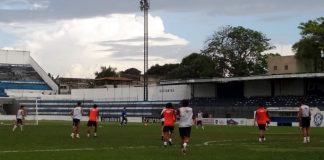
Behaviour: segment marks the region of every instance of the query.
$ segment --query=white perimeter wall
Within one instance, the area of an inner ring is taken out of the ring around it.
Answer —
[[[7,89],[5,90],[7,95],[11,97],[17,97],[15,98],[24,97],[40,97],[44,95],[54,94],[51,92],[53,91],[47,90],[28,90],[12,89]]]
[[[66,96],[67,98],[80,99],[106,100],[113,101],[142,101],[143,99],[143,87],[124,87],[120,88],[105,88],[83,89],[72,89],[71,94],[71,95]],[[189,99],[191,94],[191,90],[189,85],[170,85],[166,86],[149,86],[149,101],[153,101],[158,100],[158,101],[165,100],[176,100]]]
[[[0,63],[11,64],[29,64],[29,60],[30,54],[28,51],[22,51],[6,50],[0,50]]]
[[[256,81],[245,81],[244,84],[244,95],[245,97],[258,96],[271,96],[271,85],[270,81],[264,80],[260,80]]]
[[[215,84],[211,84],[205,83],[207,84],[196,84],[192,85],[194,86],[194,97],[216,97],[216,92],[217,94]]]

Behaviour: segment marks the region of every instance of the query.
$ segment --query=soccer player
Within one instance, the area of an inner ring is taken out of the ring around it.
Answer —
[[[81,106],[81,102],[79,102],[78,101],[77,106],[75,106],[72,110],[70,114],[71,114],[73,121],[73,129],[71,135],[72,138],[80,138],[79,131],[80,133],[80,121],[82,117],[83,113],[83,110]]]
[[[300,102],[300,106],[299,110],[298,117],[299,118],[301,127],[302,127],[303,133],[304,138],[303,143],[309,143],[310,141],[310,128],[311,114],[309,106],[304,104],[304,100],[303,98]]]
[[[92,108],[89,111],[89,119],[87,124],[88,128],[88,129],[87,133],[88,131],[87,137],[90,137],[91,128],[94,127],[94,129],[93,136],[96,137],[97,137],[97,128],[99,116],[99,109],[98,111],[97,106],[95,103]]]
[[[175,111],[172,106],[172,103],[167,103],[166,106],[167,107],[163,110],[162,115],[164,118],[163,132],[164,142],[164,146],[167,146],[167,144],[172,145],[172,134],[174,130],[174,126],[176,119]]]
[[[23,130],[23,122],[24,118],[26,115],[26,113],[23,105],[21,106],[20,105],[20,109],[17,111],[16,118],[16,123],[13,128],[12,131],[14,132],[17,127],[20,126],[21,133]]]
[[[263,104],[260,104],[257,109],[255,115],[255,121],[257,122],[259,130],[259,142],[262,142],[266,140],[265,135],[266,126],[268,122],[270,119],[270,117],[268,111]]]
[[[201,127],[204,131],[204,127],[202,122],[203,118],[203,113],[200,109],[198,113],[197,112],[197,116],[196,121],[197,119],[196,123],[196,127],[197,129],[200,125]]]
[[[128,120],[127,117],[126,107],[124,107],[123,112],[122,110],[121,117],[122,119],[120,125],[126,125]]]
[[[178,110],[179,122],[179,131],[181,139],[181,150],[184,155],[186,154],[187,150],[187,146],[189,142],[191,132],[191,128],[193,120],[193,110],[190,106],[189,108],[189,100],[185,100],[187,99],[183,100],[182,99],[181,106]]]

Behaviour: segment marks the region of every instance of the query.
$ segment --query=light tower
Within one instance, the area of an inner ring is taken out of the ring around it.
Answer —
[[[148,79],[147,75],[148,65],[148,11],[150,7],[149,1],[147,0],[140,0],[140,7],[141,11],[144,11],[144,101],[148,101]]]

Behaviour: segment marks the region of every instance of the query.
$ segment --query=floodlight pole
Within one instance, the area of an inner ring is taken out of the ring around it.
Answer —
[[[140,0],[140,7],[141,11],[144,11],[144,98],[143,96],[144,101],[148,101],[148,78],[147,74],[148,66],[148,11],[150,6],[148,0]]]

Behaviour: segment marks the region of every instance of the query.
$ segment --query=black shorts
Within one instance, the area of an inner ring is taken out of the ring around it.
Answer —
[[[163,132],[168,132],[173,133],[174,129],[174,126],[164,126],[163,128]]]
[[[80,123],[80,119],[73,119],[73,126],[78,126]]]
[[[164,121],[161,121],[161,126],[164,126]]]
[[[179,128],[179,133],[181,138],[188,137],[190,137],[191,131],[191,127],[181,127],[183,128]]]
[[[258,124],[259,131],[260,130],[265,130],[266,128],[266,124]]]
[[[301,126],[302,128],[306,128],[310,127],[310,121],[311,121],[310,117],[302,117],[301,122]]]
[[[22,119],[16,119],[16,124],[24,125],[23,124],[23,123]]]
[[[198,120],[197,123],[197,125],[202,125],[202,121],[200,120]]]
[[[92,126],[97,127],[97,122],[95,121],[88,121],[87,126],[90,127]]]

